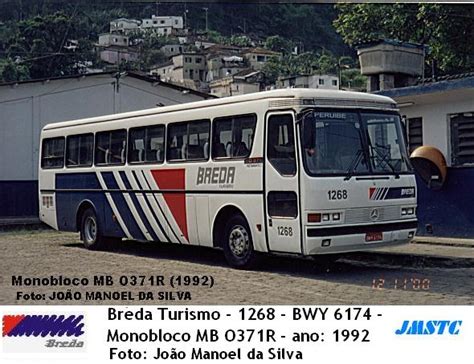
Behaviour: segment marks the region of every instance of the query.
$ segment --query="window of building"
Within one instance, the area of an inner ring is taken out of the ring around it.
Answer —
[[[265,60],[265,56],[257,56],[257,62],[264,62]]]
[[[126,130],[116,130],[110,131],[100,132],[96,134],[95,147],[95,165],[117,165],[125,163],[126,155],[126,139],[127,135]]]
[[[179,161],[185,160],[189,161],[202,160],[207,160],[209,156],[209,143],[210,123],[209,119],[189,122],[175,123],[168,125],[167,152],[167,161]]]
[[[42,143],[42,151],[41,166],[43,169],[62,168],[64,165],[64,151],[65,141],[63,137],[59,137],[53,138],[44,139]]]
[[[195,59],[196,64],[197,63],[201,63],[202,62],[202,58],[198,57]]]
[[[165,21],[164,20],[160,20],[160,24],[165,24]]]
[[[422,120],[421,116],[416,118],[411,118],[407,119],[407,138],[409,151],[410,153],[423,144],[423,137]]]
[[[319,85],[324,85],[324,79],[319,79],[318,82]]]
[[[133,128],[129,131],[128,154],[128,159],[129,163],[162,163],[164,160],[164,151],[165,129],[164,125],[157,125],[155,126]]]
[[[192,69],[189,70],[189,75],[190,79],[193,79],[194,77],[194,70]]]
[[[185,63],[191,63],[192,61],[193,60],[189,57],[185,57]]]
[[[269,118],[267,141],[267,158],[274,168],[282,175],[293,176],[296,172],[296,165],[295,152],[293,118],[290,114],[284,115],[274,115]]]
[[[154,19],[153,24],[157,24],[157,21],[155,20]]]
[[[337,86],[338,85],[338,81],[336,80],[332,80],[332,84],[333,86]]]
[[[454,114],[449,115],[451,132],[451,157],[453,166],[459,165],[472,164],[474,163],[474,112],[468,112],[464,113]]]
[[[249,156],[252,146],[256,123],[256,115],[241,115],[243,116],[238,116],[219,118],[215,119],[213,123],[213,142],[212,155],[214,159],[225,158],[244,158]]]
[[[66,167],[85,167],[92,166],[93,160],[93,149],[94,137],[92,133],[88,133],[90,134],[75,135],[67,137],[66,148]]]

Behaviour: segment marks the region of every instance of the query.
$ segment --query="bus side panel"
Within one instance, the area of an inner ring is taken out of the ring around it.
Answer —
[[[94,207],[100,224],[103,230],[104,236],[119,237],[124,237],[124,233],[118,224],[113,218],[113,212],[106,199],[104,193],[100,191],[101,189],[95,173],[67,173],[56,175],[56,188],[60,191],[56,192],[57,216],[58,230],[69,231],[77,231],[76,224],[77,212],[82,202],[87,201],[91,203]],[[83,191],[87,189],[93,190],[91,192]],[[61,191],[62,190],[70,190],[68,191]]]

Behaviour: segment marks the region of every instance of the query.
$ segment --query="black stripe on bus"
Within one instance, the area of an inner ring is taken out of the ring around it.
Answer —
[[[410,221],[406,222],[389,223],[369,225],[349,226],[330,227],[324,228],[309,228],[307,231],[307,237],[319,237],[336,236],[354,234],[359,234],[377,232],[386,232],[398,230],[415,229],[419,226],[417,221]]]

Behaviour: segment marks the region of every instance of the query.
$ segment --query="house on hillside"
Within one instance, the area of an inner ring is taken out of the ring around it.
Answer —
[[[339,80],[337,76],[333,75],[321,75],[317,74],[313,75],[309,75],[301,74],[303,75],[298,75],[279,78],[277,81],[277,88],[311,88],[334,89],[339,89]]]
[[[210,94],[219,97],[224,97],[240,95],[258,92],[264,90],[264,75],[262,71],[250,69],[245,69],[233,75],[216,80],[209,83]]]
[[[264,66],[268,60],[274,57],[281,58],[281,53],[276,52],[272,51],[262,48],[249,48],[242,51],[243,56],[249,63],[250,67],[256,70],[261,70]]]

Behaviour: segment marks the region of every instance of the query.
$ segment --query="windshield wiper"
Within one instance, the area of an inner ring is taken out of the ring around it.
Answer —
[[[362,149],[359,149],[356,154],[353,160],[352,160],[346,173],[346,178],[345,176],[344,181],[350,180],[354,173],[358,165],[362,159],[363,151]]]
[[[397,177],[397,180],[400,176],[399,174],[391,163],[386,159],[388,155],[388,154],[383,155],[379,150],[378,147],[381,147],[385,149],[385,146],[382,146],[376,143],[376,144],[375,148],[369,140],[369,146],[371,150],[376,152],[375,156],[379,162],[379,163],[383,163],[390,168],[390,169],[393,173],[396,179]]]

